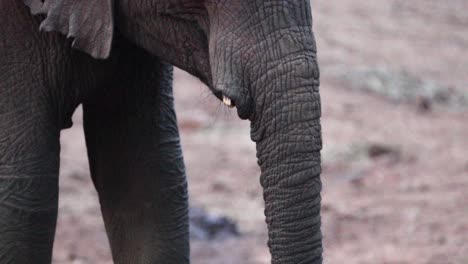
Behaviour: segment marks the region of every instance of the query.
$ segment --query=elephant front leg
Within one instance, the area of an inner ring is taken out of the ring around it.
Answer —
[[[139,263],[137,264],[169,263],[180,264],[189,263],[189,239],[187,185],[184,166],[172,96],[172,67],[157,61],[143,52],[136,51],[119,56],[119,65],[126,65],[114,75],[116,79],[103,89],[102,93],[84,105],[84,125],[91,171],[94,183],[98,192],[106,228],[110,242],[114,262],[118,264]]]
[[[51,260],[58,205],[58,177],[59,155],[59,131],[42,112],[34,100],[26,97],[17,98],[7,97],[0,97],[0,264],[49,264]],[[5,87],[0,82],[0,94],[5,91]]]

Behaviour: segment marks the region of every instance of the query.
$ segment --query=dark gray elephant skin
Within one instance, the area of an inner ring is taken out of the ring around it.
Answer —
[[[251,120],[251,139],[257,143],[258,163],[261,169],[260,182],[264,189],[265,210],[272,264],[322,263],[322,239],[320,227],[320,155],[321,145],[319,77],[309,0],[22,0],[1,0],[0,5],[0,263],[50,263],[56,222],[58,201],[59,141],[61,129],[71,126],[71,116],[78,104],[83,104],[85,133],[92,178],[98,192],[114,263],[189,263],[188,206],[186,177],[172,97],[172,65],[176,65],[201,79],[216,96],[231,106],[235,106],[240,118]]]

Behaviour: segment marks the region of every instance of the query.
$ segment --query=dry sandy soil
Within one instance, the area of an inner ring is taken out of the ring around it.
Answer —
[[[324,139],[323,162],[323,226],[326,264],[371,264],[468,264],[468,106],[462,102],[454,104],[445,97],[463,98],[468,92],[468,0],[441,1],[437,0],[343,0],[339,1],[317,0],[313,2],[314,28],[317,36],[322,77],[323,127]],[[193,240],[192,256],[194,264],[227,263],[261,264],[269,262],[263,213],[263,205],[254,145],[249,138],[249,123],[238,119],[234,111],[229,111],[213,98],[205,87],[185,73],[177,70],[175,94],[190,187],[191,205],[204,208],[210,212],[228,216],[238,223],[242,235],[237,238],[209,241]],[[54,253],[54,263],[112,263],[96,195],[90,180],[82,131],[81,114],[77,110],[73,128],[62,132],[62,163],[60,183],[60,211]],[[388,91],[405,94],[414,87],[416,96],[410,100],[397,100],[388,96]],[[426,97],[429,87],[436,87],[443,96]],[[371,69],[386,69],[378,75]],[[361,75],[364,68],[368,74]]]

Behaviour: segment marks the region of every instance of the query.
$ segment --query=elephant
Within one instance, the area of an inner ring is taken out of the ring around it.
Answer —
[[[92,180],[97,191],[114,263],[190,263],[187,181],[172,93],[173,66],[177,66],[200,79],[218,99],[228,107],[234,108],[241,119],[251,121],[251,139],[255,142],[264,202],[271,264],[322,263],[321,200],[321,107],[316,43],[312,26],[312,12],[309,0],[285,1],[268,0],[1,0],[0,5],[0,263],[51,263],[58,207],[60,132],[72,125],[71,117],[78,105],[83,105],[84,130]]]

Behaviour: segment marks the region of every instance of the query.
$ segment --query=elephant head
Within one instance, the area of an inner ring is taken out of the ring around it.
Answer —
[[[315,41],[312,29],[311,9],[309,0],[286,1],[270,0],[59,0],[24,0],[35,13],[47,14],[40,28],[49,31],[58,31],[74,39],[73,46],[97,58],[106,59],[111,51],[112,42],[123,37],[161,58],[195,75],[208,85],[214,94],[230,106],[236,106],[239,117],[251,120],[251,139],[256,142],[258,163],[261,169],[260,183],[264,189],[265,212],[269,233],[268,245],[272,256],[272,263],[322,263],[322,242],[320,212],[321,171],[320,160],[321,141],[319,79]]]

